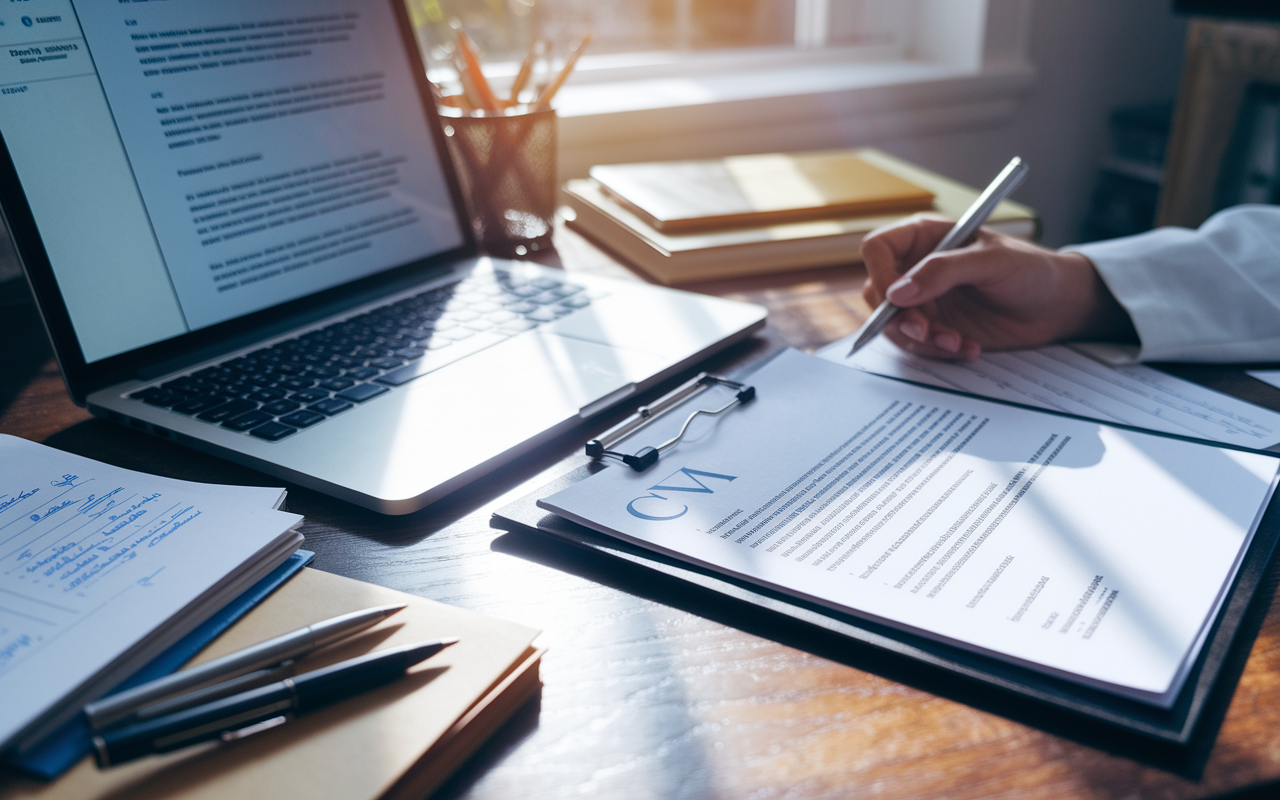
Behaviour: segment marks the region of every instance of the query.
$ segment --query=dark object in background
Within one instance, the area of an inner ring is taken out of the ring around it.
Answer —
[[[1115,109],[1111,116],[1112,139],[1115,159],[1159,169],[1163,167],[1172,120],[1173,108],[1172,102]]]
[[[1159,183],[1113,171],[1104,167],[1100,171],[1081,236],[1081,241],[1088,242],[1131,235],[1149,230],[1153,227],[1159,195]]]
[[[1230,143],[1224,156],[1215,193],[1214,211],[1244,203],[1274,204],[1280,201],[1280,85],[1253,82],[1247,87]]]
[[[1098,180],[1082,230],[1081,240],[1086,242],[1135,234],[1151,229],[1154,223],[1163,174],[1163,166],[1173,113],[1171,102],[1152,105],[1120,108],[1111,114],[1112,152],[1100,165]]]
[[[1274,0],[1174,0],[1174,13],[1261,20],[1271,20],[1280,19],[1280,5]]]

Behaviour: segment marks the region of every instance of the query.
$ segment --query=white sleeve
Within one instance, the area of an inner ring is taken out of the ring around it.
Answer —
[[[1280,206],[1246,205],[1228,209],[1211,217],[1197,230],[1169,227],[1130,237],[1064,248],[1089,257],[1120,304],[1129,312],[1141,342],[1141,361],[1242,362],[1280,361]]]

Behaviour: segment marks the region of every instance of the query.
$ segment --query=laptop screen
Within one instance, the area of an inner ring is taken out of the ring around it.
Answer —
[[[0,126],[88,364],[456,248],[465,241],[390,4],[357,0],[133,0],[26,0],[0,9]]]

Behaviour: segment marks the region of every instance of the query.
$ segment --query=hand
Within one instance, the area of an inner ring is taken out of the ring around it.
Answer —
[[[862,298],[874,309],[886,297],[901,309],[884,329],[886,336],[904,350],[931,358],[974,360],[982,351],[1027,348],[1070,339],[1137,341],[1131,319],[1115,299],[1089,260],[1079,253],[1058,253],[1013,237],[982,229],[970,244],[955,250],[929,254],[951,228],[951,222],[931,217],[916,216],[874,231],[863,240],[861,250],[869,275]],[[910,279],[902,276],[919,262],[921,267]]]

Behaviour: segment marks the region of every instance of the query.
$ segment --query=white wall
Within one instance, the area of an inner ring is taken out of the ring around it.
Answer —
[[[920,137],[848,144],[873,144],[957,179],[979,186],[985,184],[1012,155],[1022,155],[1033,168],[1026,182],[1014,197],[1035,207],[1044,221],[1043,243],[1054,247],[1072,243],[1078,236],[1096,178],[1096,165],[1109,147],[1108,114],[1115,107],[1174,99],[1180,76],[1186,21],[1171,14],[1172,0],[1033,0],[1027,52],[1038,73],[1031,89],[1020,102],[1011,122],[996,128],[976,129]]]

